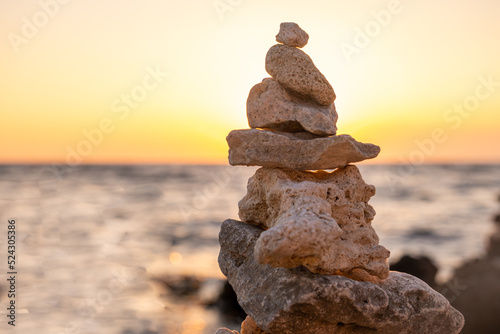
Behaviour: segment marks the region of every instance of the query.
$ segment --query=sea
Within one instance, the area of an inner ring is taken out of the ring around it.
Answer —
[[[247,181],[257,169],[252,167],[186,165],[2,165],[0,169],[0,232],[0,310],[0,332],[64,334],[71,333],[150,334],[213,334],[219,326],[237,326],[221,316],[218,308],[209,306],[217,299],[224,279],[218,267],[218,234],[221,222],[228,218],[238,219],[238,201],[245,195]],[[378,212],[372,224],[380,238],[380,243],[391,251],[390,261],[396,261],[404,254],[429,256],[439,268],[438,278],[442,283],[450,278],[454,269],[466,261],[483,255],[488,237],[493,229],[492,217],[500,208],[500,165],[368,165],[358,164],[366,183],[376,185],[376,194],[369,202]],[[15,248],[8,248],[7,236],[15,234]]]

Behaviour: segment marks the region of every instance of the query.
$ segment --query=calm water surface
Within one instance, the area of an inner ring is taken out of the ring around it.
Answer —
[[[46,166],[0,166],[0,214],[6,234],[7,219],[15,218],[17,226],[17,308],[16,333],[114,333],[118,334],[189,333],[213,333],[219,325],[227,325],[214,309],[207,309],[203,304],[214,298],[222,277],[217,264],[218,245],[217,238],[220,223],[227,218],[237,218],[237,202],[245,195],[247,179],[254,173],[255,168],[220,166],[83,166],[57,171]],[[465,260],[482,254],[484,243],[492,227],[491,216],[497,209],[496,197],[500,191],[500,165],[459,165],[403,166],[360,165],[365,182],[377,186],[377,193],[370,202],[377,212],[373,225],[381,239],[380,243],[391,250],[391,259],[397,259],[404,253],[429,255],[439,264],[441,280],[449,277],[451,270]],[[178,298],[163,284],[177,275],[194,275],[204,282],[196,297]],[[8,300],[6,290],[6,240],[0,240],[4,269],[0,270],[1,310],[5,310]],[[7,328],[6,311],[0,311],[3,319],[0,325],[2,333]]]

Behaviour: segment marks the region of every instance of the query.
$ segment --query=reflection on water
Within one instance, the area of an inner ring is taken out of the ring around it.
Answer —
[[[16,333],[115,333],[119,334],[186,333],[213,333],[219,325],[235,326],[219,316],[216,307],[206,307],[213,302],[221,288],[221,274],[217,266],[218,243],[217,238],[220,222],[227,218],[237,218],[237,202],[245,195],[247,179],[254,173],[255,168],[219,166],[81,166],[67,170],[61,175],[44,166],[0,166],[0,213],[2,221],[15,217],[18,223],[18,301]],[[370,201],[378,213],[373,223],[383,245],[392,251],[392,258],[396,259],[404,253],[425,254],[436,260],[441,270],[441,278],[446,277],[452,268],[464,260],[482,253],[483,242],[490,229],[489,217],[496,208],[495,198],[500,186],[500,167],[490,166],[423,166],[405,170],[400,166],[361,166],[365,181],[377,187],[377,195]],[[6,306],[5,282],[2,286],[1,303]],[[194,277],[193,281],[178,280],[182,276]],[[0,328],[6,328],[6,322],[1,322]],[[1,274],[1,283],[7,280]]]

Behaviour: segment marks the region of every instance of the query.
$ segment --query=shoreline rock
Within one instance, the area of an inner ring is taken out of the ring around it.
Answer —
[[[294,334],[364,333],[376,331],[386,334],[459,333],[464,323],[463,316],[451,306],[446,299],[419,279],[407,274],[392,271],[388,278],[379,284],[357,281],[341,276],[314,274],[302,267],[291,269],[271,267],[267,265],[258,263],[254,257],[254,246],[263,230],[255,226],[233,220],[226,220],[222,225],[220,234],[221,252],[219,256],[219,265],[237,293],[240,305],[262,330],[268,333]]]

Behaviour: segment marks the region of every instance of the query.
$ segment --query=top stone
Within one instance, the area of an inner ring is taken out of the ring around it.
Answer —
[[[309,36],[304,30],[300,28],[298,24],[291,22],[285,22],[280,24],[280,31],[276,37],[276,41],[289,46],[301,48],[305,46],[308,42]]]

